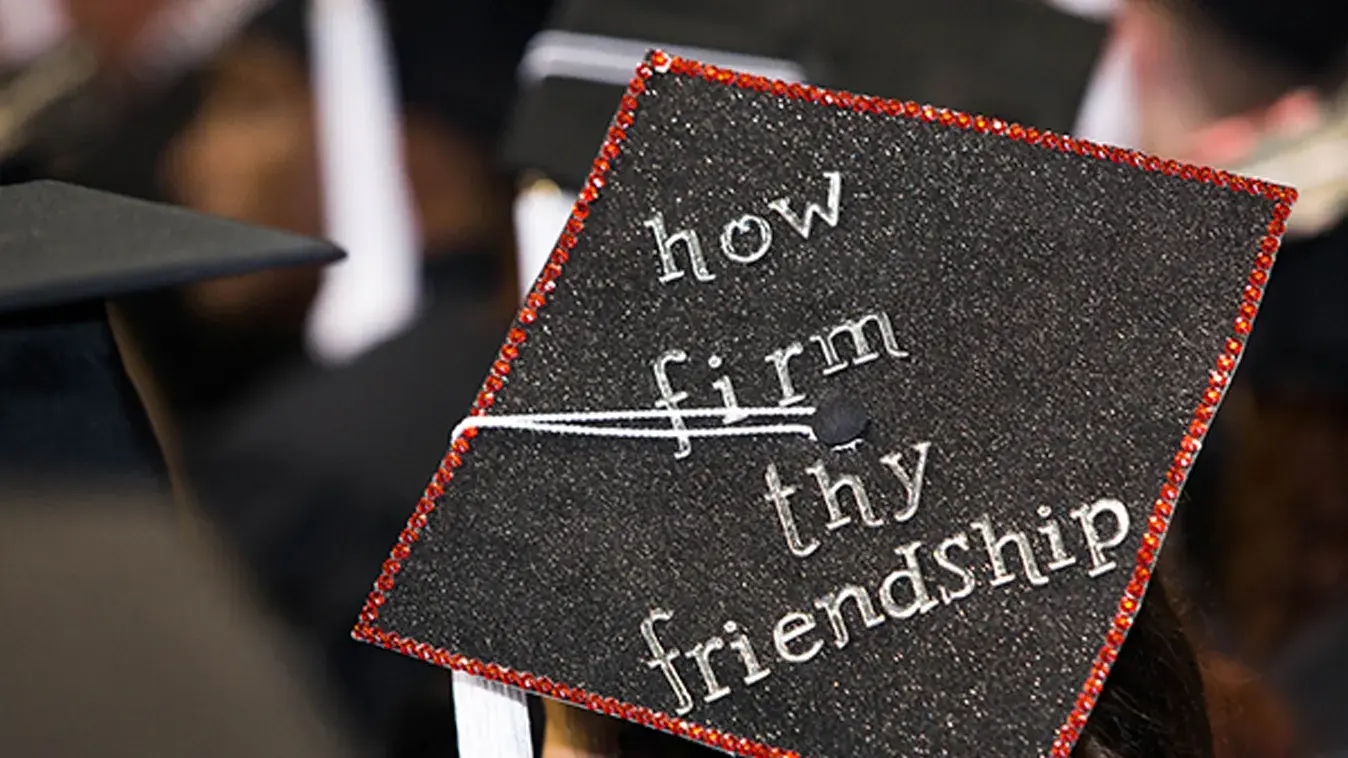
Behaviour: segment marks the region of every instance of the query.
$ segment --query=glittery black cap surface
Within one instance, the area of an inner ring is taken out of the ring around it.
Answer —
[[[771,755],[773,747],[810,756],[1066,756],[1137,609],[1182,483],[1248,333],[1292,191],[963,114],[741,77],[656,53],[633,81],[557,251],[510,334],[464,429],[399,539],[354,632],[358,638],[747,755]],[[864,433],[841,445],[812,435],[810,410],[833,397],[865,411]]]

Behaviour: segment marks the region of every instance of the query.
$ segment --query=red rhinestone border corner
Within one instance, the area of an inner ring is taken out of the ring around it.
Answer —
[[[1070,757],[1143,601],[1160,549],[1167,535],[1180,492],[1224,396],[1253,324],[1297,191],[1281,185],[1024,126],[1003,120],[914,102],[865,96],[733,71],[655,50],[637,67],[549,261],[531,289],[469,413],[483,416],[508,384],[509,371],[541,309],[554,293],[564,267],[623,147],[648,81],[654,74],[686,76],[804,102],[975,131],[1041,147],[1213,185],[1275,201],[1272,217],[1260,242],[1232,327],[1233,335],[1226,340],[1152,508],[1130,580],[1104,633],[1103,641],[1065,723],[1055,732],[1049,755],[1053,758]],[[437,503],[470,450],[476,429],[469,429],[453,441],[383,566],[351,632],[352,638],[440,666],[497,681],[596,712],[623,719],[749,758],[802,758],[797,752],[781,749],[538,676],[464,656],[378,628],[379,612]]]

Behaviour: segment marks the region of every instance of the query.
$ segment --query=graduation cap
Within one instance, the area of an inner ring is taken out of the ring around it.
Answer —
[[[164,482],[163,462],[147,417],[124,366],[123,344],[116,336],[107,301],[211,278],[242,274],[272,267],[330,262],[342,254],[327,243],[58,182],[40,181],[0,188],[0,486],[68,482],[71,475]]]
[[[439,468],[384,565],[354,630],[355,638],[500,684],[554,698],[743,755],[1067,756],[1081,734],[1144,599],[1182,487],[1250,333],[1296,191],[1281,186],[956,111],[769,80],[654,52],[631,81],[567,225]]]
[[[935,5],[914,0],[853,0],[833,1],[732,0],[672,4],[658,0],[560,0],[548,26],[528,46],[520,70],[523,88],[503,148],[508,164],[542,173],[569,190],[578,191],[589,170],[594,142],[601,140],[615,101],[621,96],[632,66],[654,42],[673,53],[771,78],[807,80],[822,86],[952,103],[965,109],[1025,120],[1046,128],[1067,129],[1073,123],[1105,37],[1104,24],[1068,15],[1044,3],[1007,3],[996,0],[953,0]],[[902,29],[903,44],[895,45],[895,29]],[[983,23],[966,23],[973,16]]]

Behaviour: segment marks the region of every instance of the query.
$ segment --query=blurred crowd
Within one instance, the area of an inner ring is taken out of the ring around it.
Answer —
[[[131,330],[142,347],[177,502],[172,532],[190,534],[187,548],[172,546],[141,508],[112,501],[87,509],[89,541],[118,524],[163,563],[110,568],[121,559],[92,547],[30,560],[100,561],[89,586],[140,609],[142,623],[116,634],[196,638],[196,658],[242,647],[267,649],[259,660],[178,665],[184,650],[165,644],[157,667],[89,673],[124,703],[199,681],[172,719],[209,721],[219,744],[189,754],[357,754],[405,758],[456,754],[449,676],[435,668],[351,641],[348,633],[373,578],[444,451],[448,433],[469,406],[519,300],[557,235],[633,68],[648,46],[692,50],[705,60],[849,90],[935,103],[1292,184],[1302,192],[1250,349],[1189,484],[1167,572],[1206,663],[1212,717],[1226,758],[1348,755],[1348,198],[1348,5],[1340,0],[1130,0],[1050,3],[1027,0],[683,0],[0,0],[0,183],[54,178],[340,242],[352,257],[334,268],[287,268],[207,282],[126,302]],[[550,732],[551,755],[598,755],[631,749],[610,726]],[[37,507],[1,531],[0,564],[8,571],[51,524]],[[193,618],[159,620],[145,595],[180,598]],[[75,663],[124,646],[92,639]],[[271,736],[257,744],[224,736],[251,729]],[[219,683],[218,702],[198,691],[201,678]],[[64,755],[49,745],[15,755]],[[5,646],[41,643],[17,633]],[[157,755],[129,748],[100,754]]]

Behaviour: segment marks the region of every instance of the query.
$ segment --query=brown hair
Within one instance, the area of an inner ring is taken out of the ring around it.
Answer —
[[[1204,522],[1185,526],[1202,574],[1220,616],[1230,620],[1241,656],[1256,663],[1267,659],[1304,623],[1348,597],[1348,470],[1348,413],[1340,402],[1322,396],[1285,393],[1259,396],[1243,387],[1230,393],[1223,409],[1227,442],[1223,460],[1199,502]]]
[[[1193,647],[1163,585],[1158,580],[1151,587],[1073,755],[1082,758],[1211,758],[1215,755],[1201,668]]]

